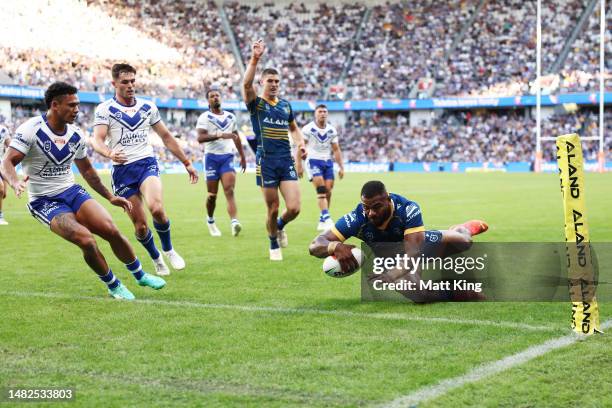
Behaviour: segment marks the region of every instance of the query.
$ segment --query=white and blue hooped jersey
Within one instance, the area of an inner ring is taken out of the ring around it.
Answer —
[[[134,105],[130,106],[121,105],[114,97],[98,105],[95,111],[94,126],[103,125],[108,126],[108,135],[107,144],[109,148],[113,149],[118,146],[122,146],[122,150],[128,158],[126,164],[134,162],[147,157],[154,157],[153,150],[149,143],[149,133],[152,126],[161,121],[159,110],[153,102],[148,100],[136,99]]]
[[[75,159],[82,159],[86,157],[86,142],[79,127],[71,124],[67,125],[65,133],[61,135],[55,134],[50,128],[46,121],[46,115],[31,118],[20,126],[16,131],[10,146],[25,155],[22,163],[24,174],[29,176],[28,189],[30,203],[40,196],[53,196],[59,194],[74,185],[74,176],[71,167]]]
[[[319,128],[315,121],[312,121],[302,128],[302,132],[306,141],[308,141],[308,158],[319,160],[330,160],[332,157],[331,143],[338,143],[338,133],[334,126],[328,123],[326,125],[324,129]]]
[[[219,115],[210,111],[206,111],[200,115],[197,121],[196,129],[206,130],[210,135],[214,135],[216,132],[225,133],[232,133],[237,131],[236,118],[231,112],[224,111]],[[205,143],[205,153],[220,154],[233,154],[235,147],[233,140],[229,139],[219,139]]]
[[[6,148],[5,145],[6,141],[9,137],[9,131],[7,127],[0,125],[0,161],[1,161],[5,153]]]

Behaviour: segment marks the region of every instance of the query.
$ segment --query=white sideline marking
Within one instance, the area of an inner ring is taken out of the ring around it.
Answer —
[[[381,405],[385,408],[408,407],[412,407],[424,402],[441,396],[453,390],[466,384],[476,382],[530,361],[554,350],[568,346],[580,340],[588,339],[588,337],[573,333],[550,340],[541,344],[530,347],[522,351],[499,360],[476,367],[470,371],[460,376],[443,380],[433,385],[421,388],[408,395],[402,396],[388,403]],[[601,325],[602,330],[612,327],[612,320],[608,320]]]
[[[288,314],[301,314],[324,315],[391,320],[416,321],[432,323],[455,324],[498,327],[534,331],[561,331],[559,327],[535,325],[511,322],[470,319],[461,319],[438,317],[431,317],[413,316],[397,313],[375,313],[303,308],[292,308],[223,304],[200,303],[192,301],[181,301],[146,299],[136,299],[130,303],[157,305],[212,309],[235,310],[249,312],[262,312]],[[56,299],[106,301],[111,299],[89,296],[75,296],[59,293],[35,292],[22,292],[0,291],[0,296],[27,297],[52,298]]]

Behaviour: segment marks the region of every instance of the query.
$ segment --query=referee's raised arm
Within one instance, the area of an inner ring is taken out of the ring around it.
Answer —
[[[252,54],[249,62],[247,66],[243,80],[242,92],[244,101],[247,105],[256,99],[257,95],[253,87],[253,83],[255,76],[257,65],[259,61],[265,50],[265,43],[261,39],[254,42],[252,48]]]

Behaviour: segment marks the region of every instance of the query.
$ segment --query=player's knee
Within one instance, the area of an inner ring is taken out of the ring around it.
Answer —
[[[234,193],[234,186],[230,185],[231,186],[224,186],[224,193],[226,196],[227,197],[233,197]]]
[[[102,235],[105,240],[111,240],[116,239],[121,237],[121,233],[117,227],[113,222],[109,220],[105,224],[103,228],[103,235]]]
[[[96,250],[97,246],[94,236],[89,232],[81,231],[72,233],[72,241],[77,245],[85,252],[90,252]]]
[[[317,194],[327,195],[328,191],[327,187],[323,185],[321,186],[317,186],[316,189]]]
[[[217,193],[213,193],[209,192],[207,196],[207,202],[211,203],[215,203],[217,198]]]
[[[159,220],[165,218],[165,214],[163,206],[161,202],[153,202],[150,206],[150,211],[153,218]]]
[[[148,233],[149,228],[146,222],[137,222],[135,225],[135,233],[136,237],[142,239],[146,237]]]
[[[297,217],[299,215],[300,211],[300,207],[299,202],[298,204],[288,205],[287,208],[287,214],[293,217]]]

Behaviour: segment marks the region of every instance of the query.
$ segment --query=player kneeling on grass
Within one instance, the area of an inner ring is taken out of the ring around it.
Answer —
[[[338,219],[334,227],[315,238],[309,248],[311,255],[322,258],[332,255],[338,260],[344,272],[355,271],[360,265],[350,250],[356,246],[342,243],[347,239],[354,236],[367,244],[390,242],[404,242],[405,253],[411,257],[417,257],[423,253],[429,256],[445,256],[464,251],[471,246],[473,236],[484,232],[489,228],[485,222],[473,220],[443,231],[433,230],[425,230],[420,207],[417,203],[399,195],[387,192],[383,183],[379,181],[369,181],[363,185],[361,192],[361,202],[353,211]],[[426,302],[446,300],[477,300],[483,297],[478,293],[443,293],[431,291],[410,291],[402,294],[417,302]],[[408,272],[393,270],[374,277],[387,282],[395,282],[401,279],[406,279]],[[410,280],[421,279],[418,272],[409,277]]]
[[[27,186],[29,197],[28,207],[33,217],[49,227],[56,234],[80,247],[86,262],[107,286],[111,296],[120,299],[133,300],[134,296],[114,275],[98,247],[93,233],[108,241],[117,258],[123,262],[140,285],[160,290],[167,283],[161,278],[145,273],[129,242],[117,229],[109,213],[80,186],[75,183],[71,167],[74,162],[85,180],[92,188],[111,203],[129,212],[133,207],[128,200],[111,194],[101,181],[86,155],[86,143],[81,129],[72,124],[79,113],[79,101],[76,88],[66,83],[56,82],[45,91],[45,102],[48,108],[47,113],[30,119],[18,128],[1,167],[2,173],[19,198]],[[26,178],[22,180],[16,175],[15,167],[21,162]]]
[[[227,210],[231,220],[231,230],[233,236],[238,236],[243,227],[238,220],[234,192],[236,177],[233,163],[234,159],[234,148],[240,153],[240,165],[244,173],[246,169],[246,159],[238,133],[235,116],[231,113],[221,109],[221,92],[215,88],[206,92],[210,110],[200,115],[197,121],[198,143],[205,143],[205,167],[208,196],[206,202],[207,216],[208,214],[207,224],[211,236],[221,236],[221,232],[215,224],[214,213],[219,183],[220,179],[227,202]]]

